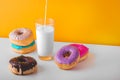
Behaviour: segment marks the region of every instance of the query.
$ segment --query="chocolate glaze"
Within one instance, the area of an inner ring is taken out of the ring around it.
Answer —
[[[23,72],[27,70],[31,69],[37,65],[37,64],[36,60],[31,57],[26,56],[28,57],[26,57],[22,55],[21,56],[13,58],[8,62],[12,65],[12,67],[16,68],[19,73],[20,68],[21,70],[21,75],[23,75]]]

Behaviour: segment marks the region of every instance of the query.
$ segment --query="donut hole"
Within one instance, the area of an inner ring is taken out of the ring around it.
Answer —
[[[18,61],[22,63],[27,61],[26,60],[26,59],[22,57],[20,57],[19,56]]]
[[[68,58],[71,54],[71,53],[72,52],[68,51],[64,53],[63,56],[64,58]]]
[[[26,62],[26,60],[24,59],[19,59],[19,62]]]
[[[17,32],[17,35],[22,35],[23,33],[24,32],[21,31]]]

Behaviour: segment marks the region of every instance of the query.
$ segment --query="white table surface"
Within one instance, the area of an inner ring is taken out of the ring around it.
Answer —
[[[84,44],[89,48],[90,52],[89,57],[84,61],[78,64],[74,69],[70,70],[62,70],[58,68],[54,62],[54,60],[50,61],[43,61],[39,60],[36,52],[28,54],[26,54],[33,57],[37,60],[38,64],[38,69],[37,73],[36,73],[29,75],[22,76],[18,75],[15,75],[10,72],[8,68],[8,64],[10,59],[14,57],[21,55],[16,53],[15,53],[11,50],[10,45],[10,41],[6,38],[0,38],[0,80],[120,80],[120,46],[110,46],[100,45]],[[55,42],[54,47],[54,55],[58,49],[59,50],[63,45],[69,44],[70,43],[60,42]]]

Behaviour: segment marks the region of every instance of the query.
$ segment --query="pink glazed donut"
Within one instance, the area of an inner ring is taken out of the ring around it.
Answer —
[[[14,29],[14,30],[10,32],[9,37],[10,41],[15,44],[21,46],[26,46],[33,42],[34,40],[32,30],[31,30],[27,28],[16,28],[18,29]]]
[[[55,62],[59,68],[64,69],[70,69],[76,66],[78,63],[80,56],[79,50],[75,47],[73,46],[68,45],[63,47],[62,47],[57,53],[55,56]]]
[[[77,47],[80,53],[80,57],[79,62],[85,60],[87,58],[88,54],[89,48],[88,48],[85,46],[81,44],[70,44],[70,46],[72,46]]]

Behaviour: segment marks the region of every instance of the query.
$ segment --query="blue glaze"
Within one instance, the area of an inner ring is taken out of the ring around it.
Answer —
[[[32,43],[26,46],[20,46],[12,43],[11,45],[13,49],[14,48],[18,50],[20,50],[24,48],[28,48],[34,45],[35,43],[35,41],[32,42]]]

